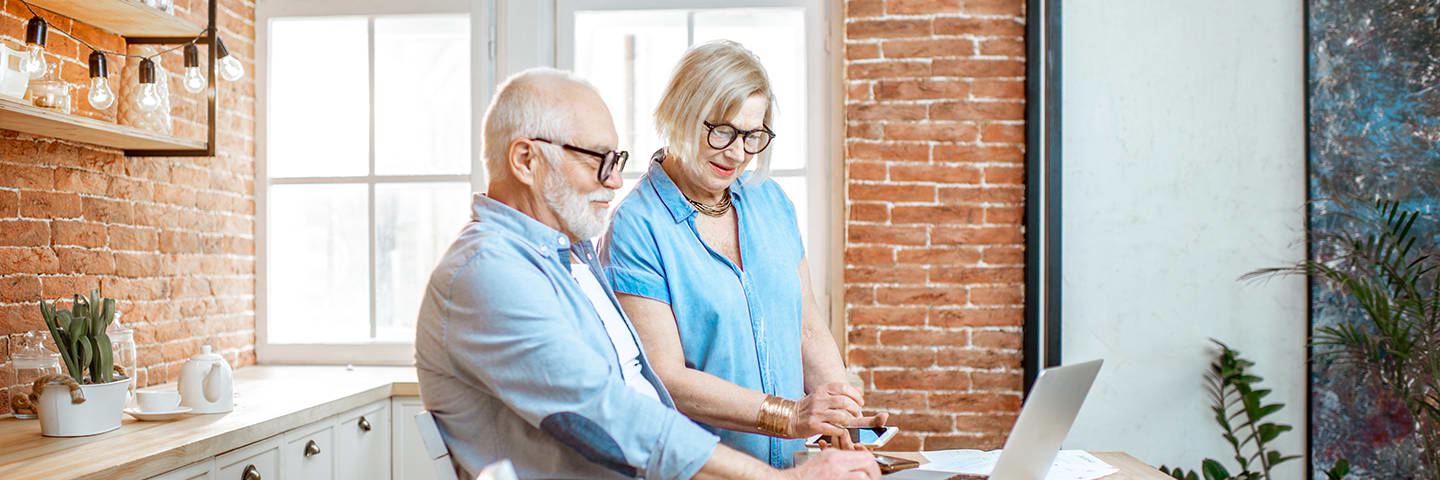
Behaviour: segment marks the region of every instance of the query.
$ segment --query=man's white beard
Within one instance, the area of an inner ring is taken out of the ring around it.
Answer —
[[[589,239],[601,235],[605,228],[605,215],[603,211],[597,212],[589,203],[593,201],[612,201],[615,195],[614,191],[608,188],[602,188],[588,195],[582,195],[561,178],[561,174],[558,171],[546,176],[543,187],[543,198],[548,207],[556,214],[563,228],[570,234],[581,239]]]

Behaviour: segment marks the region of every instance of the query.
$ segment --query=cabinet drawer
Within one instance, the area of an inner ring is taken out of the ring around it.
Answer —
[[[221,455],[215,458],[216,473],[215,480],[277,480],[281,479],[280,468],[280,451],[282,444],[282,438],[276,436]]]
[[[207,458],[208,459],[188,465],[157,476],[152,477],[146,480],[214,480],[214,458]]]
[[[336,479],[385,480],[390,478],[391,434],[390,401],[387,399],[338,415],[335,429],[336,454],[334,458],[335,464]]]
[[[334,438],[334,417],[329,417],[323,420],[286,432],[283,436],[284,444],[281,454],[284,478],[302,480],[329,480],[334,478],[335,443]]]

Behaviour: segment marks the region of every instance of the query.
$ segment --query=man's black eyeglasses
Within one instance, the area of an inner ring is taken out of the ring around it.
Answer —
[[[603,153],[568,144],[564,144],[541,138],[532,138],[531,140],[543,142],[559,146],[565,149],[589,155],[600,160],[600,165],[597,171],[597,179],[601,184],[605,183],[614,171],[618,170],[623,171],[628,159],[628,152],[624,151],[611,151]]]
[[[718,150],[724,149],[731,145],[737,138],[744,138],[742,145],[744,150],[747,154],[757,154],[766,149],[776,134],[763,125],[759,128],[751,130],[740,130],[734,126],[727,123],[715,124],[708,122],[702,122],[708,128],[707,141],[711,147]]]

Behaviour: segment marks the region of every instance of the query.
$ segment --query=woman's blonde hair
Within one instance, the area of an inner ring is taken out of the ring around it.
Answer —
[[[759,58],[736,41],[717,40],[696,45],[688,50],[677,65],[655,112],[655,121],[660,138],[667,143],[672,158],[678,157],[683,162],[693,162],[698,160],[697,147],[707,134],[702,122],[725,122],[738,113],[743,103],[750,97],[757,94],[765,97],[768,103],[762,124],[770,127],[775,110],[775,98],[766,72]],[[771,148],[758,154],[756,170],[747,182],[759,182],[769,175]]]

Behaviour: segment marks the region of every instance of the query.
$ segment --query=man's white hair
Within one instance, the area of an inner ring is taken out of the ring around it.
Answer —
[[[491,182],[507,179],[511,175],[508,165],[508,145],[516,138],[543,138],[559,143],[567,142],[575,129],[575,111],[568,105],[570,94],[556,95],[554,89],[541,88],[541,84],[552,83],[568,84],[576,89],[587,89],[598,97],[598,91],[590,82],[568,71],[542,67],[536,67],[516,73],[499,85],[485,116],[483,152],[487,177]],[[558,161],[562,152],[558,146],[537,142],[548,162]]]

